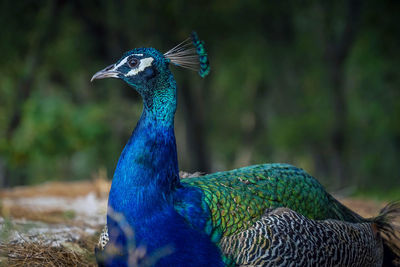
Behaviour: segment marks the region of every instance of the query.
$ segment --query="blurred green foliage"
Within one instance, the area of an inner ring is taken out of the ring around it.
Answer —
[[[194,73],[172,67],[178,81],[179,97],[176,130],[181,169],[192,171],[216,171],[262,162],[287,162],[306,169],[325,184],[334,187],[352,186],[358,190],[400,188],[400,169],[397,164],[400,157],[400,75],[400,29],[398,25],[399,1],[225,1],[220,0],[194,1],[173,0],[169,1],[140,0],[132,1],[3,1],[0,5],[0,20],[2,24],[0,68],[0,185],[31,184],[51,180],[87,179],[101,167],[106,167],[111,177],[119,155],[141,113],[141,101],[135,92],[120,81],[107,80],[90,84],[91,75],[119,58],[124,51],[141,46],[152,46],[165,51],[186,38],[194,28],[205,41],[211,61],[211,75],[203,81]]]

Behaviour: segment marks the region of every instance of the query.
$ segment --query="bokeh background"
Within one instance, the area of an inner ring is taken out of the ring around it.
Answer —
[[[330,1],[233,1],[221,0],[189,1],[180,0],[86,1],[39,0],[35,1],[2,1],[0,5],[0,21],[2,26],[0,41],[0,187],[40,183],[53,180],[72,180],[89,179],[100,170],[105,170],[111,178],[119,156],[141,113],[141,100],[136,92],[121,81],[110,79],[90,83],[91,76],[97,71],[114,62],[126,51],[134,47],[151,46],[165,52],[188,37],[192,30],[196,30],[208,49],[212,71],[206,79],[201,79],[195,72],[171,67],[178,81],[179,101],[176,122],[176,132],[180,170],[210,172],[265,162],[287,162],[303,168],[315,176],[330,189],[355,194],[373,194],[400,199],[400,44],[400,1],[348,0]]]

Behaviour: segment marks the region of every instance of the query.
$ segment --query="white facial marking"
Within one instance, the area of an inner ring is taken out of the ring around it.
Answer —
[[[154,59],[151,57],[147,57],[149,58],[144,58],[140,60],[140,62],[139,66],[129,71],[126,75],[127,76],[131,76],[135,75],[144,70],[148,67],[151,66]],[[125,58],[124,60],[126,61]]]
[[[126,57],[117,64],[119,65],[114,65],[116,66],[112,69],[115,70],[116,70],[121,66],[126,63],[127,60],[129,56]]]
[[[127,62],[127,60],[131,55],[130,55],[126,57],[117,64],[119,65],[115,65],[113,69],[115,71],[121,66]],[[143,54],[134,54],[132,55],[138,56],[143,56]]]

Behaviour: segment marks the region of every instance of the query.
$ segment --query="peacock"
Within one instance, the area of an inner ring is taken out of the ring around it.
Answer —
[[[114,174],[108,200],[107,227],[102,239],[105,248],[95,251],[100,266],[128,266],[133,264],[164,266],[232,266],[245,263],[241,258],[250,258],[255,262],[264,262],[262,256],[270,249],[274,249],[265,233],[277,233],[277,238],[283,236],[270,228],[281,224],[276,221],[285,222],[290,226],[290,217],[301,224],[308,221],[309,229],[326,231],[324,237],[336,229],[344,229],[345,233],[362,235],[361,241],[370,237],[374,240],[366,245],[381,247],[378,235],[390,236],[383,241],[385,257],[397,258],[398,248],[392,240],[394,229],[390,220],[400,209],[396,204],[389,207],[390,211],[372,219],[365,219],[343,205],[329,194],[317,180],[302,169],[286,164],[261,164],[238,169],[195,177],[180,179],[174,130],[174,117],[177,105],[177,89],[176,82],[169,68],[170,64],[198,71],[203,78],[211,71],[204,43],[194,31],[190,37],[164,54],[153,48],[138,48],[128,51],[115,63],[94,74],[91,80],[106,78],[117,78],[124,81],[141,95],[143,102],[142,114],[118,161]],[[286,207],[290,215],[271,220],[274,208]],[[327,219],[332,220],[338,228],[325,227],[327,222],[323,221],[322,227],[315,227],[313,223]],[[296,228],[294,232],[304,237],[304,229]],[[288,247],[294,250],[301,244],[301,240]],[[146,254],[150,257],[141,257],[137,254]],[[327,241],[323,238],[317,242]]]

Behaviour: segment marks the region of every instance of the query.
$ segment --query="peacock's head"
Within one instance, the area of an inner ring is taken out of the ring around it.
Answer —
[[[152,86],[164,76],[163,73],[169,74],[168,65],[169,65],[169,61],[164,55],[154,48],[138,48],[127,52],[115,63],[94,74],[91,80],[107,78],[118,78],[123,80],[130,85],[135,88],[141,95],[154,86]]]
[[[91,80],[107,78],[118,78],[123,80],[133,87],[143,96],[147,95],[160,86],[156,86],[168,81],[171,74],[169,70],[169,63],[186,68],[199,71],[200,76],[204,77],[209,73],[210,69],[207,54],[204,48],[204,43],[200,40],[194,31],[191,37],[164,54],[153,48],[139,48],[126,52],[117,62],[94,74]]]

